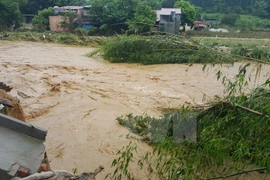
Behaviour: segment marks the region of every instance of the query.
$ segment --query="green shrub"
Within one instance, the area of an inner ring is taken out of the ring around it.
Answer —
[[[84,36],[88,35],[88,30],[86,29],[81,28],[77,28],[74,30],[74,34],[78,36]]]
[[[242,56],[247,56],[249,51],[248,50],[247,48],[242,46],[243,45],[238,45],[240,46],[233,47],[231,51],[232,54]]]
[[[65,33],[67,34],[62,34],[59,36],[58,43],[62,44],[75,45],[79,45],[81,44],[81,40],[77,37],[72,34],[71,34]]]
[[[221,23],[226,25],[233,26],[234,26],[236,21],[237,21],[238,18],[239,20],[239,15],[237,14],[226,14],[222,17],[221,22]]]
[[[248,29],[253,30],[257,28],[266,27],[264,26],[270,23],[270,21],[269,20],[260,18],[255,16],[247,15],[241,15],[239,19],[235,22],[235,26],[243,29]]]
[[[91,27],[89,31],[88,30],[88,35],[93,36],[94,35],[98,35],[99,28],[97,27]]]
[[[254,47],[251,52],[250,56],[253,58],[258,59],[262,59],[269,58],[267,56],[269,51],[267,51],[263,48]]]
[[[252,45],[254,46],[245,46],[240,45],[233,47],[231,51],[232,54],[235,55],[241,56],[249,58],[257,59],[262,60],[265,62],[269,62],[270,61],[269,57],[269,53],[270,51],[268,46],[268,48],[264,47],[259,47]]]
[[[203,18],[206,19],[216,19],[220,20],[224,15],[220,13],[203,13]]]

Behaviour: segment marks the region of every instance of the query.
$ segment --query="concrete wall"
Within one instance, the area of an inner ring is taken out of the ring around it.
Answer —
[[[59,32],[63,32],[68,30],[60,27],[60,22],[64,21],[63,20],[63,16],[49,16],[50,27],[50,31]],[[79,25],[80,27],[82,24],[82,18],[84,14],[84,9],[78,9],[74,10],[71,10],[78,14],[77,18],[74,19],[73,23],[75,23]]]
[[[175,14],[175,18],[173,20],[171,16],[172,15],[160,15],[160,22],[159,24],[163,26],[160,26],[160,31],[165,32],[172,34],[178,34],[179,32],[179,30],[181,22],[181,15],[179,14]]]
[[[168,22],[164,24],[164,31],[171,34],[175,34],[175,23],[173,22]]]
[[[180,29],[181,19],[181,14],[176,14],[175,19],[175,33],[177,33],[178,34]]]

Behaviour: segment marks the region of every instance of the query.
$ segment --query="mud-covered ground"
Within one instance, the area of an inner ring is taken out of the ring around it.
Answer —
[[[19,99],[24,110],[27,121],[48,130],[48,135],[45,143],[52,168],[71,170],[76,167],[79,172],[92,171],[100,165],[105,166],[105,172],[98,176],[101,180],[112,170],[110,166],[117,150],[128,144],[129,140],[124,137],[130,132],[119,125],[115,119],[119,116],[131,113],[138,114],[146,113],[156,116],[160,115],[162,108],[176,108],[184,104],[200,104],[216,95],[221,96],[224,88],[215,78],[216,69],[220,69],[231,78],[236,74],[240,64],[217,66],[213,68],[209,68],[206,72],[202,72],[202,65],[161,65],[144,66],[136,64],[111,64],[99,58],[92,59],[84,56],[94,49],[83,47],[74,47],[51,44],[46,44],[26,42],[18,42],[0,41],[0,80],[13,88],[11,94]],[[252,80],[255,85],[263,81],[263,74],[270,71],[269,66],[262,66],[261,75],[256,81]],[[139,148],[145,150],[150,149],[146,144],[140,143]]]

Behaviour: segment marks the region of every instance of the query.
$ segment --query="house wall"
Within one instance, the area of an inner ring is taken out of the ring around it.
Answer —
[[[167,32],[171,34],[175,34],[175,23],[173,22],[169,22],[165,23],[164,29],[166,33]]]
[[[49,16],[50,27],[50,31],[59,32],[63,32],[68,30],[60,27],[60,22],[64,21],[63,20],[63,16]],[[77,24],[75,25],[81,26],[82,24],[82,20],[84,13],[84,9],[74,9],[76,10],[71,10],[79,15],[78,16],[78,17],[74,19],[73,23]]]
[[[170,22],[170,16],[166,15],[161,15],[160,18],[160,22],[163,23]]]
[[[60,22],[61,22],[63,21],[62,16],[49,16],[50,27],[50,31],[59,32],[63,32],[68,30],[60,27]]]
[[[74,22],[77,23],[80,27],[82,24],[82,18],[84,14],[84,9],[79,9],[75,11],[78,15],[78,17],[74,19],[73,23]]]
[[[160,15],[160,31],[165,32],[172,34],[178,34],[179,32],[181,21],[181,15],[179,14],[175,14],[175,18],[173,19],[172,20],[171,15]]]
[[[175,33],[177,33],[178,34],[180,29],[181,19],[181,14],[176,14],[175,19]]]

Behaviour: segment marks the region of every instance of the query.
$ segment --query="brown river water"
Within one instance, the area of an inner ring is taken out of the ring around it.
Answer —
[[[4,82],[14,89],[10,92],[19,99],[23,107],[28,122],[48,130],[48,134],[45,145],[51,164],[52,169],[62,169],[71,170],[76,167],[79,172],[92,171],[100,165],[105,166],[105,171],[96,178],[101,180],[112,170],[110,166],[115,157],[115,153],[130,142],[125,136],[130,132],[116,122],[116,117],[132,113],[138,115],[145,113],[155,116],[160,116],[162,108],[176,108],[185,104],[201,104],[217,95],[222,96],[224,88],[220,82],[216,80],[215,73],[220,68],[230,79],[236,74],[241,63],[231,65],[215,66],[215,68],[209,68],[206,72],[202,72],[202,65],[198,64],[191,66],[181,64],[167,65],[150,65],[146,66],[135,64],[112,64],[100,58],[91,58],[84,56],[95,49],[87,47],[77,47],[27,42],[18,42],[0,41],[0,82]],[[270,67],[266,65],[262,67],[260,76],[255,82],[252,78],[252,86],[263,82]],[[145,143],[138,143],[139,148],[143,150],[151,149]],[[255,77],[255,71],[251,75]]]

